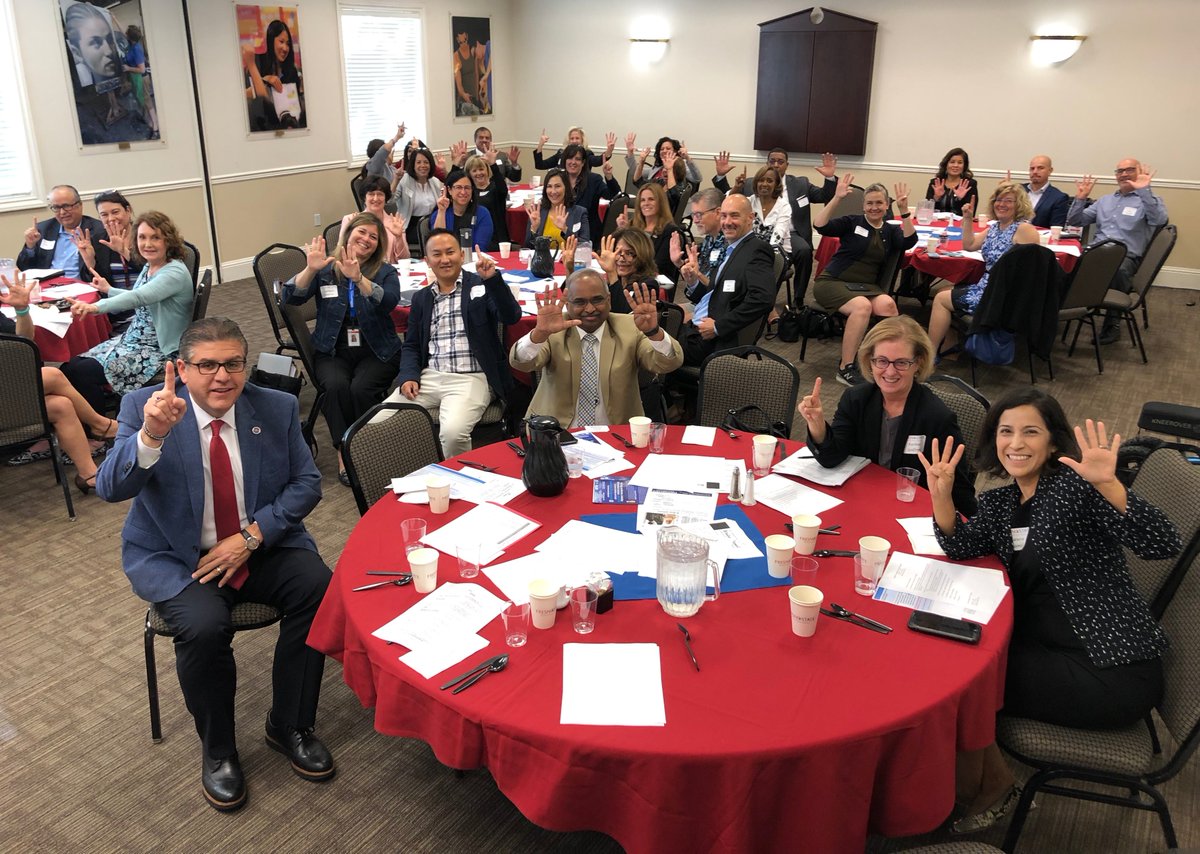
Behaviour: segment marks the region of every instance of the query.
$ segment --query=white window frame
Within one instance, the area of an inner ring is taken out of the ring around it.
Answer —
[[[6,192],[4,187],[0,184],[0,211],[27,209],[44,201],[38,195],[42,180],[35,141],[32,130],[33,126],[25,77],[23,73],[21,47],[18,41],[13,0],[0,0],[0,33],[7,34],[0,47],[6,53],[0,59],[11,70],[14,89],[11,105],[0,102],[0,111],[4,111],[5,115],[15,117],[23,126],[20,133],[0,123],[0,145],[14,141],[24,144],[30,185],[28,191]],[[8,69],[0,69],[0,74],[4,74]],[[0,117],[0,122],[8,120]]]
[[[346,124],[347,166],[360,166],[366,162],[366,142],[373,138],[389,138],[394,134],[397,124],[403,121],[406,125],[405,140],[412,139],[414,135],[424,139],[429,123],[429,96],[425,57],[426,39],[426,24],[424,10],[417,8],[405,8],[397,7],[386,0],[347,0],[337,4],[338,38],[343,95],[346,112]],[[351,105],[350,88],[346,73],[346,60],[344,38],[344,15],[356,13],[375,14],[381,17],[415,19],[421,28],[417,40],[420,53],[415,64],[420,76],[417,86],[422,102],[419,114],[387,115],[386,111],[372,126],[370,134],[355,147],[353,124],[350,113]]]

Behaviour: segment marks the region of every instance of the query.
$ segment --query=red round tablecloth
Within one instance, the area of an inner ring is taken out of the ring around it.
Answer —
[[[983,275],[985,268],[984,262],[973,258],[944,255],[929,256],[923,243],[919,242],[911,252],[906,252],[901,260],[901,268],[911,266],[920,271],[956,284],[971,284],[978,281]],[[822,237],[814,255],[815,275],[819,275],[838,250],[841,241],[835,237]],[[1063,270],[1069,273],[1077,263],[1078,257],[1065,252],[1056,251],[1055,256]],[[945,251],[960,251],[962,246],[961,240],[951,240],[946,244]],[[1057,245],[1080,247],[1079,241],[1063,240],[1058,244],[1046,247],[1055,250]],[[944,222],[933,224],[943,228],[950,224]]]
[[[83,353],[110,337],[111,327],[107,316],[102,314],[87,314],[73,319],[64,336],[60,338],[48,330],[36,326],[34,339],[44,362],[64,362],[75,356]],[[78,280],[63,278],[56,278],[42,283],[42,287],[49,287],[77,282]],[[84,302],[95,302],[100,298],[97,291],[77,297]]]
[[[523,246],[529,225],[528,215],[523,206],[506,208],[506,222],[509,236],[514,248]],[[602,222],[608,206],[608,200],[601,199],[598,208],[598,212]],[[517,184],[511,186],[509,190],[532,190],[532,184]],[[591,239],[595,248],[599,249],[599,235],[591,235]]]
[[[910,611],[854,594],[850,558],[821,558],[817,583],[826,597],[895,628],[886,636],[823,616],[811,639],[792,636],[785,586],[727,594],[686,621],[702,671],[693,670],[674,622],[654,600],[617,602],[589,636],[576,635],[563,614],[549,631],[531,630],[528,646],[512,651],[508,668],[456,697],[436,687],[484,657],[506,650],[499,618],[481,630],[491,644],[467,660],[428,681],[396,660],[404,651],[370,635],[419,598],[411,587],[350,592],[369,578],[364,570],[406,568],[398,523],[416,514],[440,525],[471,508],[466,502],[453,501],[448,515],[437,517],[387,495],[360,521],[347,543],[308,643],[343,662],[345,680],[366,707],[375,707],[375,728],[382,733],[423,739],[443,763],[456,768],[487,767],[501,789],[532,822],[557,831],[595,829],[612,836],[628,851],[862,851],[869,831],[896,837],[930,831],[948,815],[953,805],[955,751],[981,748],[993,741],[995,713],[1002,703],[1006,645],[1011,626],[1011,597],[1006,597],[976,647],[914,633],[905,628]],[[666,727],[561,726],[562,643],[650,642],[660,645]],[[906,505],[894,500],[895,475],[872,465],[833,493],[847,502],[821,515],[825,524],[842,523],[842,536],[821,536],[817,547],[854,549],[861,535],[881,534],[902,551],[909,547],[896,518],[930,513],[927,493]],[[504,560],[525,554],[569,519],[593,512],[628,512],[629,508],[592,504],[590,479],[571,480],[563,496],[546,500],[522,494],[508,506],[542,522],[543,527],[510,549]],[[715,450],[680,444],[681,428],[670,428],[667,452],[749,456],[749,435],[734,441],[719,432]],[[519,460],[504,444],[471,451],[470,458],[519,477]],[[784,516],[762,505],[744,509],[763,533],[783,533]],[[438,579],[456,578],[451,557],[441,556]],[[636,449],[627,454],[637,464],[646,452]],[[476,581],[495,590],[482,573]]]

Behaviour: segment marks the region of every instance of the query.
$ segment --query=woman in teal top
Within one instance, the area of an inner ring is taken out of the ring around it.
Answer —
[[[101,277],[95,276],[92,284],[107,291],[107,298],[94,304],[71,299],[71,311],[77,317],[90,313],[107,313],[134,310],[133,319],[123,333],[100,344],[63,365],[63,373],[95,408],[103,408],[104,386],[109,385],[120,395],[141,387],[154,378],[166,362],[177,354],[179,338],[191,320],[194,292],[192,279],[183,260],[183,239],[169,217],[157,211],[148,211],[135,220],[136,245],[135,256],[145,264],[131,289],[113,287]]]

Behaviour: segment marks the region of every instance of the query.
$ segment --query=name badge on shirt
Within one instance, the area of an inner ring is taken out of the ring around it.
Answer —
[[[807,196],[800,196],[796,202],[798,208],[802,208],[807,206],[811,203]]]
[[[856,226],[854,230],[855,234],[862,237],[869,237],[869,233],[864,227],[860,226]]]
[[[576,222],[573,227],[572,229],[572,233],[576,233],[580,230],[581,224],[581,222]]]
[[[325,299],[335,299],[339,296],[338,291],[338,285],[322,285],[320,288],[320,296]]]
[[[710,253],[710,266],[715,265],[718,261],[720,257],[720,249],[713,249]]]
[[[348,346],[353,347],[361,346],[361,331],[356,328],[347,329],[347,342]]]
[[[477,299],[485,296],[485,286],[481,285],[476,285],[471,288],[469,299]]]
[[[1127,206],[1123,208],[1122,213],[1125,216],[1136,216],[1139,212],[1139,208],[1135,206]]]
[[[736,280],[724,280],[722,287],[722,291],[725,293],[731,293],[735,292],[736,286]]]
[[[1015,552],[1022,551],[1026,543],[1029,532],[1029,527],[1010,528],[1013,547]]]
[[[56,241],[52,239],[43,238],[41,242],[41,249],[46,250],[54,250],[56,245]]]
[[[904,448],[904,454],[914,455],[923,451],[926,441],[926,436],[922,434],[914,434],[907,437]]]

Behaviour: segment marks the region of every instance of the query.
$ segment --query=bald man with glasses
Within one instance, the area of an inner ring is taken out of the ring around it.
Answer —
[[[103,224],[98,220],[83,214],[83,203],[75,187],[68,185],[58,185],[52,188],[47,198],[48,206],[54,217],[39,222],[34,217],[32,226],[24,232],[24,245],[16,260],[18,269],[61,269],[66,276],[90,282],[93,278],[92,271],[108,280],[112,275],[110,266],[112,251],[106,244],[108,236]]]

